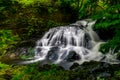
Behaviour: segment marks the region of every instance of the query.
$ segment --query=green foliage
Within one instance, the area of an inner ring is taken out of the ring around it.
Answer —
[[[18,35],[13,35],[11,30],[0,30],[0,49],[1,55],[4,55],[7,51],[7,49],[14,47],[14,46],[17,42],[19,39]]]
[[[95,16],[97,20],[97,17],[98,17],[98,23],[96,23],[95,28],[100,29],[100,28],[104,28],[107,29],[107,28],[115,28],[116,29],[117,28],[117,29],[120,29],[119,22],[120,22],[120,14],[117,13],[111,14],[111,13],[103,14],[103,15],[101,14],[101,15],[99,14],[99,15]],[[99,16],[100,15],[100,16]]]
[[[119,79],[120,77],[120,70],[116,71],[115,70],[115,74]]]
[[[10,65],[4,64],[0,62],[0,69],[5,69],[11,66],[8,66]]]
[[[14,66],[5,64],[0,62],[0,80],[2,77],[2,80],[5,80],[3,79],[8,80],[9,79],[10,80],[20,80],[23,75],[23,70],[27,67],[23,66]],[[15,75],[18,75],[16,76],[13,78],[11,78]],[[26,79],[28,80],[27,77]],[[8,78],[7,77],[8,75]],[[24,80],[24,79],[23,78],[23,80]]]
[[[63,17],[62,13],[58,11],[58,9],[55,2],[48,0],[36,0],[38,1],[34,0],[12,0],[11,6],[8,6],[10,7],[6,9],[6,7],[4,10],[4,6],[1,7],[1,11],[2,10],[0,14],[0,25],[2,26],[1,29],[5,28],[8,29],[12,29],[14,32],[19,34],[20,38],[24,40],[25,39],[27,39],[31,37],[31,35],[37,34],[41,34],[41,32],[44,32],[49,29],[49,27],[57,26],[56,24],[60,23],[58,24],[65,23],[60,21],[63,21],[62,17]],[[55,17],[60,16],[57,18]]]
[[[95,28],[99,30],[99,29],[103,29],[108,30],[106,29],[110,30],[109,29],[113,31],[110,31],[114,33],[114,34],[113,38],[109,40],[108,40],[106,44],[102,45],[100,51],[102,51],[104,53],[108,52],[111,48],[112,49],[116,48],[115,51],[115,52],[119,52],[117,51],[120,50],[120,44],[119,46],[120,42],[120,34],[119,36],[120,32],[119,33],[120,29],[120,22],[119,24],[120,20],[120,15],[118,14],[108,14],[102,17],[104,18],[102,19],[103,18],[99,19],[98,23],[96,23]],[[107,35],[110,36],[112,35]]]
[[[69,16],[70,18],[69,22],[75,22],[78,18],[79,12],[78,14],[79,10],[79,6],[80,0],[58,0],[59,5],[58,3],[59,6],[58,7],[61,12],[62,10],[62,14],[67,18],[66,16]]]
[[[0,0],[0,8],[4,7],[5,8],[9,8],[7,7],[11,6],[12,2],[11,0],[6,0],[8,1],[4,0]]]
[[[66,75],[66,72],[64,75],[64,71],[59,70],[57,66],[53,65],[45,67],[47,68],[45,69],[44,67],[40,67],[38,63],[34,64],[26,65],[28,66],[21,68],[24,69],[24,70],[19,73],[19,68],[17,69],[18,71],[18,73],[13,76],[12,80],[31,80],[29,79],[34,80],[48,80],[46,79],[53,80],[69,80],[68,75]]]
[[[111,37],[111,36],[113,37],[109,39],[109,41],[108,39],[106,43],[101,45],[100,51],[104,53],[108,53],[111,48],[112,51],[115,47],[115,53],[119,53],[118,52],[120,49],[120,44],[119,46],[120,42],[120,31],[119,33],[120,29],[120,13],[119,15],[120,9],[119,11],[120,3],[119,5],[120,1],[117,0],[115,1],[110,0],[109,2],[102,0],[102,3],[97,4],[103,8],[99,13],[99,11],[96,13],[92,12],[94,13],[89,17],[96,20],[97,20],[97,22],[94,27],[94,28],[98,30],[102,30],[102,29],[106,31],[106,30],[110,30],[112,31],[108,31],[113,33],[113,36],[111,35],[109,35],[110,33],[109,34],[104,32],[103,30],[104,34],[106,34],[108,34],[107,36],[108,38],[108,36]]]
[[[15,0],[19,3],[23,5],[23,6],[27,6],[32,5],[37,2],[38,3],[50,3],[50,1],[48,0]],[[14,0],[12,0],[14,1],[16,1]]]
[[[102,45],[101,46],[100,51],[104,53],[109,52],[110,49],[114,50],[115,49],[114,53],[117,53],[120,49],[120,44],[119,46],[120,42],[120,37],[113,37],[113,39],[108,41],[108,42]]]

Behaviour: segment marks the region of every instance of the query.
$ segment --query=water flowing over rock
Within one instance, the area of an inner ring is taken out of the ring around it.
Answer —
[[[87,20],[76,21],[78,22],[65,26],[61,26],[54,28],[51,29],[47,32],[45,34],[41,39],[37,41],[35,48],[35,52],[34,59],[29,61],[25,61],[21,63],[23,64],[32,63],[39,61],[42,63],[40,64],[56,64],[62,66],[66,69],[69,69],[71,65],[75,63],[82,64],[84,62],[93,60],[95,61],[99,61],[103,59],[104,57],[104,55],[100,52],[98,51],[101,44],[105,42],[102,42],[97,34],[93,31],[92,27],[95,23],[96,22],[89,19],[85,19]]]

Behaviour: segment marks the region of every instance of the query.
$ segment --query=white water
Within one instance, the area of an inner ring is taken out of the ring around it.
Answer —
[[[98,61],[102,60],[102,58],[106,56],[102,54],[102,53],[98,51],[100,46],[100,44],[104,43],[99,37],[96,33],[96,32],[93,31],[92,27],[95,23],[95,21],[89,20],[80,20],[82,21],[78,21],[75,23],[71,24],[67,26],[62,26],[50,29],[41,39],[37,41],[35,49],[35,55],[33,60],[29,61],[21,62],[26,64],[29,63],[33,63],[39,61],[43,64],[55,64],[60,65],[67,69],[74,63],[82,64],[83,62],[88,61],[95,60],[93,61]],[[103,60],[107,60],[109,59],[105,59]]]

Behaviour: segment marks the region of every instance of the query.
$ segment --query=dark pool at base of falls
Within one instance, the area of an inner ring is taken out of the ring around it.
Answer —
[[[102,41],[96,33],[97,32],[94,32],[92,28],[95,23],[96,22],[89,19],[85,19],[87,20],[81,20],[74,23],[66,26],[62,26],[56,27],[51,29],[47,32],[45,34],[41,39],[36,42],[36,45],[34,50],[35,52],[34,56],[32,60],[24,61],[20,62],[20,64],[27,64],[37,62],[39,61],[42,64],[56,64],[61,66],[65,68],[66,69],[68,69],[75,63],[81,64],[85,62],[94,61],[101,61],[110,63],[114,63],[114,56],[110,54],[108,55],[103,55],[100,51],[99,53],[99,48],[101,44],[106,43]]]

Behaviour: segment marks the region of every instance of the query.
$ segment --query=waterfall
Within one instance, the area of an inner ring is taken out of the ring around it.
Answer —
[[[96,33],[96,32],[93,31],[92,27],[95,23],[96,22],[89,19],[84,20],[78,21],[72,24],[66,26],[62,26],[56,27],[51,29],[47,32],[45,34],[41,39],[36,42],[35,51],[34,59],[29,61],[27,61],[21,62],[25,64],[29,63],[33,63],[39,61],[40,61],[41,64],[56,64],[62,66],[67,69],[74,63],[82,64],[84,62],[93,60],[96,61],[100,61],[104,56],[99,50],[100,44],[104,43],[99,37]]]

